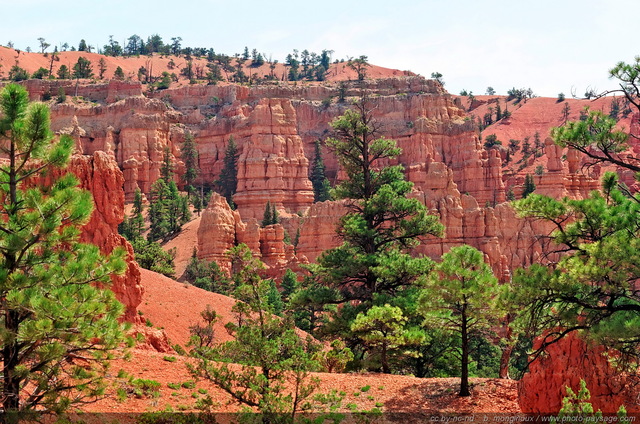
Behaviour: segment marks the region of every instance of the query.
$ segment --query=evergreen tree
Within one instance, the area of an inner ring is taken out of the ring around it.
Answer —
[[[176,184],[173,180],[168,182],[161,177],[152,186],[151,200],[149,208],[150,231],[147,237],[149,241],[166,240],[180,231],[182,226],[191,219],[191,214],[188,205],[187,197],[180,195]]]
[[[281,281],[282,295],[283,299],[288,302],[292,294],[297,291],[300,286],[296,273],[291,270],[292,269],[287,269],[284,274]]]
[[[271,221],[270,225],[278,224],[279,222],[279,217],[275,204],[272,204],[271,217]]]
[[[523,142],[521,152],[522,150],[523,158],[524,160],[530,156],[531,152],[530,147],[531,149],[531,145],[529,141],[529,137],[525,137]]]
[[[270,201],[267,201],[267,203],[265,207],[265,210],[263,214],[262,227],[265,227],[273,224],[272,211],[272,209]]]
[[[235,205],[233,201],[233,196],[236,192],[237,188],[237,164],[239,156],[238,149],[233,137],[230,137],[225,152],[224,165],[219,178],[215,183],[220,191],[220,194],[226,198],[227,202],[233,210],[235,209]]]
[[[104,58],[100,58],[98,65],[99,76],[97,77],[102,80],[107,69],[107,65],[105,60]]]
[[[316,140],[315,145],[315,153],[311,168],[311,173],[310,180],[311,180],[314,192],[314,202],[322,202],[330,199],[330,185],[328,180],[325,175],[325,167],[322,155],[320,140]]]
[[[123,310],[111,291],[96,287],[93,283],[108,284],[110,273],[125,271],[123,252],[119,251],[108,259],[103,257],[96,246],[79,243],[80,227],[88,221],[93,205],[90,193],[79,189],[77,180],[71,173],[58,177],[51,175],[49,182],[37,180],[40,173],[67,166],[75,142],[68,136],[54,142],[49,126],[49,109],[43,104],[29,104],[27,91],[19,85],[8,85],[0,93],[0,134],[2,155],[7,158],[0,166],[0,229],[3,235],[0,239],[0,313],[1,397],[3,419],[11,421],[12,414],[33,411],[61,412],[75,403],[93,400],[102,395],[105,385],[103,377],[113,350],[124,340],[123,327],[117,322]]]
[[[173,248],[168,251],[163,250],[163,249],[159,242],[146,240],[143,238],[138,238],[131,241],[131,243],[135,253],[136,262],[143,268],[159,273],[171,278],[175,278],[175,266],[174,261],[176,254],[176,249]]]
[[[185,279],[197,287],[213,292],[229,296],[232,292],[232,286],[231,281],[219,267],[215,261],[209,262],[204,261],[197,258],[197,249],[194,247],[192,256],[189,263],[186,268],[185,273]]]
[[[530,174],[525,175],[525,180],[523,189],[522,198],[525,198],[535,191],[536,187],[533,176]]]
[[[57,75],[58,79],[70,79],[71,77],[71,73],[66,65],[65,66],[64,64],[60,66],[57,72]]]
[[[341,334],[353,348],[360,344],[362,339],[353,335],[350,327],[359,312],[365,311],[373,305],[392,303],[389,299],[402,297],[403,293],[414,284],[419,277],[429,272],[433,263],[428,257],[411,257],[410,250],[419,243],[419,237],[440,234],[442,227],[434,216],[428,215],[425,206],[416,199],[406,197],[412,189],[412,184],[404,179],[402,166],[379,167],[379,162],[395,158],[400,152],[394,141],[376,135],[377,126],[372,118],[366,96],[356,105],[355,110],[348,110],[332,123],[338,137],[329,139],[327,143],[335,153],[348,178],[334,189],[337,199],[345,199],[348,212],[340,220],[337,232],[343,242],[341,246],[325,251],[318,259],[318,264],[309,267],[316,281],[295,297],[328,305],[338,304],[342,306],[332,312],[332,319],[321,328],[323,333]],[[310,310],[319,311],[318,306],[310,306]]]
[[[459,396],[470,396],[469,385],[469,371],[470,343],[473,332],[485,331],[497,325],[501,316],[496,303],[499,297],[499,285],[490,268],[484,261],[482,252],[470,246],[464,245],[453,248],[442,256],[442,262],[436,265],[435,272],[429,275],[428,282],[419,300],[422,311],[426,318],[427,325],[460,335],[461,382]]]
[[[73,78],[77,79],[82,78],[93,78],[93,72],[91,62],[87,59],[81,56],[79,57],[77,62],[73,67]]]
[[[565,126],[552,129],[552,136],[556,143],[563,147],[571,147],[583,153],[588,159],[588,165],[594,165],[604,163],[611,163],[635,172],[640,172],[640,167],[636,158],[627,153],[629,135],[621,130],[616,129],[617,121],[600,111],[592,111],[587,109],[583,120],[568,122]]]
[[[135,192],[133,206],[130,217],[125,217],[123,221],[118,228],[120,234],[130,241],[132,241],[141,238],[145,230],[145,225],[144,218],[142,214],[143,208],[142,194],[139,188]]]
[[[265,266],[252,255],[246,244],[233,248],[230,254],[246,259],[237,273],[242,284],[236,290],[236,298],[243,300],[234,305],[233,310],[238,318],[237,323],[229,323],[226,327],[234,339],[211,347],[196,348],[194,352],[199,364],[191,368],[196,377],[210,380],[240,403],[258,410],[264,423],[283,422],[296,422],[296,416],[319,383],[309,376],[310,371],[317,369],[318,365],[312,356],[319,348],[309,340],[303,340],[297,335],[291,319],[277,317],[267,299],[271,282],[260,278],[259,273]]]
[[[148,217],[150,222],[150,230],[147,239],[150,241],[155,241],[164,239],[171,232],[171,227],[169,215],[169,189],[164,179],[160,178],[151,186],[151,199],[149,207]]]
[[[174,171],[174,167],[171,153],[170,149],[167,145],[163,151],[163,161],[160,170],[161,179],[163,179],[167,185],[173,179]]]
[[[524,328],[529,337],[541,337],[533,358],[540,354],[551,344],[571,333],[577,334],[617,350],[622,356],[616,360],[618,365],[633,365],[640,357],[637,344],[640,339],[640,295],[636,286],[640,273],[638,266],[640,262],[640,204],[638,195],[631,196],[621,187],[616,174],[609,172],[604,175],[602,192],[593,191],[588,198],[580,200],[556,199],[534,194],[513,204],[520,216],[543,220],[552,224],[556,230],[550,236],[564,256],[546,266],[536,264],[525,270],[518,270],[513,277],[514,288],[505,302],[514,305],[519,312],[520,328]]]
[[[356,106],[356,110],[349,110],[331,124],[339,137],[329,139],[328,144],[334,151],[348,178],[334,189],[338,199],[347,199],[349,212],[341,219],[338,234],[345,244],[339,247],[324,252],[319,259],[321,278],[326,279],[327,284],[339,289],[342,298],[346,301],[353,300],[370,301],[375,293],[392,293],[404,286],[411,284],[420,273],[412,274],[418,269],[431,264],[427,258],[412,258],[406,251],[418,244],[418,238],[430,234],[441,234],[442,227],[434,216],[428,215],[425,207],[417,200],[406,197],[414,185],[404,179],[402,166],[376,167],[377,161],[395,158],[400,152],[394,141],[383,138],[376,138],[376,125],[367,106],[367,99],[363,98]],[[416,267],[411,271],[408,266]]]
[[[401,308],[386,304],[383,306],[373,306],[368,311],[359,313],[351,325],[351,330],[357,335],[362,338],[364,344],[374,351],[379,351],[381,368],[383,373],[391,373],[390,360],[390,356],[397,350],[408,344],[412,343],[410,334],[405,327],[407,320]]]
[[[114,72],[114,79],[119,80],[124,80],[125,76],[123,69],[122,69],[119,65]]]

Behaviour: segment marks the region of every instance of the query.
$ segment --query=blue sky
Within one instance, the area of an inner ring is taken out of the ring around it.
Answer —
[[[537,0],[533,1],[475,0],[386,0],[351,1],[347,0],[300,1],[262,0],[197,0],[144,2],[133,0],[48,0],[0,0],[4,18],[0,30],[0,45],[12,41],[16,48],[37,50],[39,36],[58,46],[65,42],[76,46],[82,37],[93,46],[103,46],[111,35],[122,44],[129,36],[136,34],[144,38],[157,33],[168,43],[172,37],[181,36],[183,46],[212,47],[218,52],[230,54],[241,52],[246,45],[281,61],[294,49],[314,51],[334,50],[334,58],[367,55],[372,64],[412,71],[428,76],[435,71],[442,73],[448,90],[456,94],[463,88],[482,95],[489,85],[502,95],[511,87],[530,87],[538,95],[555,97],[559,92],[582,95],[588,86],[599,91],[615,87],[615,82],[608,79],[607,71],[619,61],[631,62],[640,52],[634,26],[640,14],[640,0]]]

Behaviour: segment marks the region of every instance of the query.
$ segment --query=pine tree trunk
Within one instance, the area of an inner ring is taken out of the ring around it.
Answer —
[[[503,349],[502,355],[500,361],[499,378],[504,379],[510,379],[509,372],[509,364],[512,352],[514,347],[511,345]]]
[[[461,382],[459,396],[470,396],[469,383],[469,339],[466,314],[463,311],[462,318],[461,334],[462,344],[461,376]]]
[[[387,344],[383,343],[382,347],[381,360],[383,373],[389,374],[390,372],[390,368],[388,363],[387,352]]]
[[[15,375],[15,367],[19,364],[18,359],[18,350],[17,341],[6,343],[2,350],[3,360],[4,361],[2,374],[3,380],[3,394],[5,397],[2,402],[4,412],[18,412],[20,405],[20,378]],[[19,328],[19,322],[18,312],[13,310],[9,310],[5,312],[5,329],[8,334],[13,334],[17,335]]]

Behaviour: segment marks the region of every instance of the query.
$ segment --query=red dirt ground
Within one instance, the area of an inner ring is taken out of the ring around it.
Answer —
[[[484,379],[472,379],[472,397],[458,398],[459,378],[440,378],[422,379],[404,376],[376,374],[338,374],[314,373],[320,380],[320,387],[316,393],[327,393],[334,389],[347,393],[342,402],[344,412],[347,404],[355,404],[359,410],[369,410],[380,404],[383,412],[421,413],[507,413],[514,414],[520,412],[517,402],[516,382],[512,380]],[[133,350],[130,360],[117,360],[113,367],[115,385],[110,390],[110,396],[82,409],[88,412],[128,413],[159,411],[169,408],[175,411],[194,411],[197,399],[203,397],[202,391],[206,390],[215,403],[214,412],[227,412],[238,411],[240,407],[230,396],[207,381],[196,381],[195,388],[188,389],[183,387],[176,389],[169,388],[167,383],[183,383],[193,379],[186,366],[190,359],[177,356],[175,362],[166,361],[167,355],[143,350]],[[139,397],[130,394],[123,402],[115,399],[115,390],[119,387],[127,387],[126,380],[115,377],[120,369],[136,378],[153,379],[161,383],[158,395]]]
[[[105,79],[112,78],[117,67],[120,66],[128,79],[137,80],[138,69],[145,66],[152,76],[160,76],[164,71],[178,75],[179,82],[172,84],[172,87],[190,84],[188,80],[180,75],[180,69],[185,67],[187,61],[184,56],[163,56],[156,54],[152,56],[142,56],[118,57],[104,56],[96,53],[78,52],[58,52],[59,60],[53,61],[53,72],[55,76],[60,66],[64,64],[71,70],[81,56],[91,61],[94,74],[98,77],[98,63],[102,57],[106,63]],[[29,53],[0,46],[0,77],[6,77],[12,67],[16,64],[31,73],[42,67],[48,70],[50,68],[51,54]],[[331,64],[326,76],[326,81],[337,81],[353,79],[357,79],[356,71],[346,66],[346,63]],[[415,75],[410,72],[386,68],[373,65],[366,70],[369,78],[384,78],[398,76]],[[247,61],[244,66],[244,74],[257,74],[259,78],[269,75],[272,71],[267,63],[257,68],[250,67],[251,61]],[[279,80],[283,80],[288,70],[283,63],[278,63],[273,73]],[[193,67],[200,67],[206,71],[207,59],[193,57]],[[175,65],[173,69],[169,69],[169,64],[172,59]]]
[[[342,374],[313,373],[322,382],[318,392],[329,392],[333,389],[346,392],[343,406],[353,403],[360,409],[370,409],[382,404],[381,410],[389,412],[432,413],[518,413],[516,381],[492,379],[472,379],[473,396],[466,398],[458,398],[459,378],[445,378],[421,379],[408,376],[388,375],[371,373],[361,374],[356,373]],[[192,359],[176,355],[169,355],[146,350],[133,349],[129,360],[119,359],[112,366],[112,379],[114,383],[107,398],[82,408],[89,412],[133,413],[164,410],[168,407],[175,411],[193,411],[196,400],[204,396],[198,390],[207,392],[214,399],[216,412],[238,411],[240,407],[228,395],[208,381],[197,381],[195,388],[170,389],[167,383],[182,383],[193,379],[186,366]],[[186,344],[189,325],[199,320],[199,312],[210,304],[222,317],[222,322],[232,318],[231,308],[235,300],[228,297],[208,292],[183,283],[177,282],[151,271],[141,270],[145,294],[139,311],[156,327],[164,329],[172,343]],[[118,401],[115,395],[116,389],[127,387],[126,380],[117,378],[118,370],[123,370],[135,378],[152,379],[161,383],[158,395],[138,398],[131,394],[123,401]],[[215,331],[221,341],[231,338],[222,327],[222,323],[217,323]],[[365,392],[361,390],[367,386],[371,388]]]

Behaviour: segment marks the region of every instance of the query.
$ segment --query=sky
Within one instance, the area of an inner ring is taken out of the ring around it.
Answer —
[[[386,0],[324,0],[320,1],[244,0],[156,0],[152,1],[120,0],[0,0],[4,18],[0,27],[0,46],[12,41],[16,48],[38,50],[38,38],[42,37],[53,46],[67,43],[77,47],[81,38],[91,45],[101,47],[107,43],[111,34],[122,46],[129,36],[136,34],[144,39],[153,34],[159,34],[167,44],[174,37],[181,37],[183,46],[214,48],[216,52],[232,55],[243,52],[245,45],[282,62],[294,49],[320,53],[323,49],[334,50],[333,59],[367,56],[371,64],[402,70],[409,70],[428,77],[434,72],[442,73],[446,90],[457,95],[463,89],[482,95],[492,86],[498,94],[505,94],[511,88],[531,88],[536,95],[554,97],[560,94],[582,96],[588,88],[599,92],[617,87],[616,82],[608,78],[608,70],[620,61],[629,63],[640,53],[635,28],[640,12],[639,0]]]

